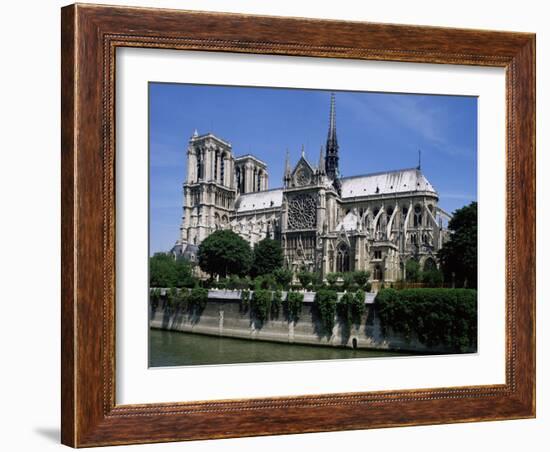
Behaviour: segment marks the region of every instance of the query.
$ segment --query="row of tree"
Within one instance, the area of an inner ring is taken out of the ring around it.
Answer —
[[[210,275],[212,279],[216,277],[224,278],[230,275],[244,276],[249,274],[253,277],[272,273],[283,267],[283,252],[279,242],[268,238],[263,239],[252,250],[246,240],[230,230],[218,230],[211,234],[200,244],[198,254],[198,262],[201,269]]]

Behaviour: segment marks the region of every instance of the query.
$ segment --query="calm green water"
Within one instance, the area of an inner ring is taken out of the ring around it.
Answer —
[[[338,359],[385,357],[390,356],[404,356],[405,354],[385,351],[355,350],[348,348],[342,348],[276,343],[210,336],[188,333],[151,329],[149,338],[150,350],[150,367],[240,363]]]

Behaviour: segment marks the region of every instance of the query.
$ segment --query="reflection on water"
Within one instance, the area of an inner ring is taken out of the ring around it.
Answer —
[[[404,356],[404,353],[373,350],[356,350],[349,348],[341,348],[266,342],[250,340],[238,339],[179,332],[151,329],[149,337],[150,350],[149,359],[150,367],[240,363],[317,360],[363,358],[394,356]]]

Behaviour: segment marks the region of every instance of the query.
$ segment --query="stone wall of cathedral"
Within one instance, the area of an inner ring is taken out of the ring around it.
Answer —
[[[180,238],[176,244],[182,254],[190,245],[194,253],[202,241],[217,229],[230,229],[239,234],[253,246],[266,237],[281,241],[286,266],[296,272],[303,269],[320,272],[326,277],[326,273],[368,270],[374,282],[395,281],[405,278],[406,261],[413,258],[423,267],[438,266],[437,253],[442,246],[447,233],[442,220],[451,218],[438,207],[438,194],[418,168],[401,170],[343,178],[338,173],[338,148],[335,119],[335,98],[331,95],[329,131],[325,152],[321,148],[317,165],[312,165],[306,158],[303,148],[301,157],[292,170],[287,154],[282,188],[268,191],[268,169],[266,163],[252,155],[234,157],[231,144],[211,134],[202,135],[194,134],[190,140],[187,152],[187,174],[183,189],[183,214]]]

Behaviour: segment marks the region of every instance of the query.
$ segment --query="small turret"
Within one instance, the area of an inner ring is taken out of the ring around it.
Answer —
[[[284,186],[288,186],[290,184],[291,174],[290,160],[288,148],[286,152],[285,166],[285,170],[283,180],[283,184]]]
[[[324,152],[324,148],[321,144],[320,150],[318,166],[317,170],[319,174],[325,175],[325,161]]]

